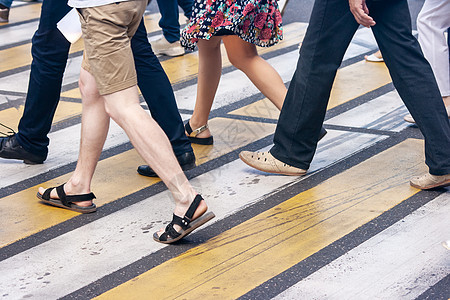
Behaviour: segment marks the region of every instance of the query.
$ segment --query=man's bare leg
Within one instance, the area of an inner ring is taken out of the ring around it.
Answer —
[[[122,127],[129,137],[131,142],[141,156],[150,167],[155,171],[171,192],[175,200],[176,206],[174,211],[175,215],[183,217],[193,200],[197,194],[187,179],[176,159],[169,141],[167,137],[159,126],[140,105],[137,88],[138,87],[134,86],[130,88],[104,96],[106,110],[109,115],[118,125]],[[194,215],[194,219],[201,215],[208,209],[205,201],[202,201]]]
[[[109,127],[109,122],[110,118],[106,112],[103,98],[99,93],[95,81],[90,73],[82,68],[80,74],[79,84],[82,97],[82,112],[81,133],[80,150],[76,168],[70,179],[64,186],[64,190],[67,195],[74,195],[87,194],[91,192],[91,181],[107,135]],[[84,201],[80,202],[73,202],[77,205],[86,207],[91,205],[93,201]],[[55,189],[51,192],[50,197],[54,199],[59,199]],[[39,187],[39,193],[43,194],[46,189]]]

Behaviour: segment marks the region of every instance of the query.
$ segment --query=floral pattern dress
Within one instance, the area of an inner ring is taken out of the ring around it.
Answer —
[[[282,19],[281,14],[278,8],[278,4],[276,0],[195,0],[191,18],[189,23],[183,30],[181,36],[181,44],[186,48],[192,50],[199,39],[209,39],[221,30],[227,30],[232,32],[245,41],[263,47],[268,47],[274,45],[283,38]]]

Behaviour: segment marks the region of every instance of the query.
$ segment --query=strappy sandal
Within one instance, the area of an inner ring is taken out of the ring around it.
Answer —
[[[188,119],[188,121],[185,125],[185,129],[188,135],[189,140],[193,143],[203,145],[212,145],[213,143],[213,136],[208,137],[204,138],[198,138],[197,135],[203,132],[210,127],[206,124],[194,130],[192,130]]]
[[[156,231],[153,236],[154,240],[161,243],[168,244],[173,243],[185,237],[194,230],[207,222],[215,217],[214,213],[208,212],[199,217],[194,220],[192,218],[194,214],[200,203],[203,199],[200,195],[196,195],[195,199],[191,204],[183,218],[173,214],[173,218],[171,222],[166,227],[164,232],[159,237]],[[177,232],[174,228],[174,225],[177,225],[181,227],[181,231]]]
[[[88,194],[72,195],[66,195],[64,191],[64,183],[63,185],[46,189],[43,194],[37,193],[37,197],[43,202],[47,204],[63,208],[77,212],[82,213],[91,213],[96,211],[96,205],[92,203],[92,205],[84,207],[85,206],[79,206],[73,203],[75,202],[90,201],[96,198],[92,192]],[[51,191],[56,188],[59,199],[50,198]]]

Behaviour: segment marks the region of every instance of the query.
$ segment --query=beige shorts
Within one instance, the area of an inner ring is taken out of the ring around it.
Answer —
[[[131,87],[137,84],[137,79],[132,51],[131,49],[130,40],[135,33],[141,21],[147,5],[147,0],[133,0],[129,1],[121,2],[90,8],[79,8],[78,10],[80,17],[85,47],[85,51],[83,57],[82,68],[94,76],[100,95],[110,94]]]

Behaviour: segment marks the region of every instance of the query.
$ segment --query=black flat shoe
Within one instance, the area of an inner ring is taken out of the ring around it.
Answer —
[[[191,151],[182,154],[176,157],[183,171],[186,171],[192,169],[196,167],[195,161],[196,159],[194,153]],[[146,165],[142,165],[138,167],[137,172],[141,175],[149,177],[158,177],[158,176],[150,166]]]
[[[29,164],[41,164],[46,160],[46,156],[37,155],[27,151],[17,142],[15,134],[0,138],[0,158],[23,160],[24,163]]]
[[[188,120],[186,124],[185,125],[185,129],[188,135],[189,140],[193,143],[203,145],[212,145],[213,143],[213,136],[208,137],[204,138],[201,138],[195,137],[199,134],[203,132],[207,129],[208,129],[208,124],[206,124],[194,130],[193,131],[191,127]]]

